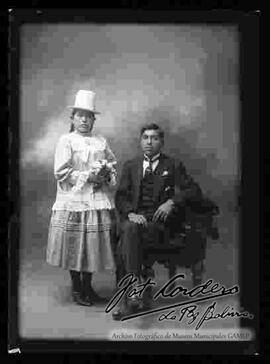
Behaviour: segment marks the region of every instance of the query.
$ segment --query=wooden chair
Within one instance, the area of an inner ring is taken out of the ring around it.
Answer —
[[[157,248],[151,248],[144,252],[151,261],[161,264],[167,268],[169,279],[175,275],[178,267],[182,267],[189,268],[191,271],[193,286],[199,285],[202,281],[205,268],[204,264],[206,252],[207,239],[210,237],[216,241],[219,237],[218,230],[214,223],[215,218],[219,212],[218,207],[211,201],[205,198],[200,204],[196,203],[191,203],[184,206],[184,219],[178,223],[181,224],[181,232],[167,244],[162,245]],[[125,274],[124,263],[119,255],[117,259],[118,261],[117,266],[116,277],[117,283]]]

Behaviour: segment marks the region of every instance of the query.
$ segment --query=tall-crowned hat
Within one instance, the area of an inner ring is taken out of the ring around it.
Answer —
[[[100,112],[97,112],[95,109],[95,98],[96,94],[92,91],[84,90],[79,90],[76,95],[75,100],[75,102],[73,106],[68,106],[68,108],[76,108],[85,110],[90,111],[96,114],[100,114]]]

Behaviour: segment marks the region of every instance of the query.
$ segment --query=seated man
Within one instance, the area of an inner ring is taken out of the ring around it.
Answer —
[[[115,197],[116,207],[120,215],[120,225],[121,243],[120,248],[126,273],[132,273],[139,278],[141,276],[154,276],[151,267],[153,263],[145,253],[152,246],[156,247],[169,241],[175,233],[179,233],[179,217],[175,212],[180,210],[186,200],[193,201],[201,199],[202,194],[199,187],[186,172],[184,165],[180,162],[177,163],[174,159],[162,153],[162,148],[164,144],[164,132],[157,124],[148,124],[141,129],[140,140],[142,154],[124,164],[118,189]],[[135,308],[135,305],[126,301],[125,306],[122,310],[127,314],[131,307]],[[115,319],[120,319],[121,310],[113,314]]]

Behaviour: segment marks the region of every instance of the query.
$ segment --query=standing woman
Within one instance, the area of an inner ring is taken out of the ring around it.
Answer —
[[[57,193],[56,200],[53,206],[49,229],[46,259],[49,264],[69,270],[72,284],[72,295],[75,303],[82,305],[90,306],[101,299],[92,288],[92,274],[107,269],[114,270],[114,261],[112,248],[115,224],[113,188],[116,184],[116,174],[112,165],[117,162],[104,136],[91,134],[97,112],[95,108],[95,92],[80,89],[76,95],[74,107],[72,106],[70,133],[61,136],[56,147],[54,166],[54,174],[57,181]],[[98,173],[96,165],[100,161],[107,161],[110,167],[106,174]]]

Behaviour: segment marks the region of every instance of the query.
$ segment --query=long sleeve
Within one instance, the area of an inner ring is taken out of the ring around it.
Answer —
[[[105,151],[105,157],[108,162],[116,162],[116,158],[109,145],[107,141],[106,140]]]
[[[57,194],[55,203],[52,210],[61,210],[80,211],[106,209],[112,209],[115,207],[113,194],[110,188],[102,187],[95,190],[95,184],[88,181],[90,174],[94,167],[94,163],[99,160],[106,159],[105,154],[106,144],[103,137],[95,136],[83,136],[75,132],[64,135],[60,138],[55,150],[54,173],[57,183]]]
[[[129,161],[127,161],[124,165],[123,167],[121,176],[118,188],[116,192],[115,201],[116,207],[121,215],[123,216],[121,217],[126,217],[130,212],[134,211],[134,209],[132,205],[132,184],[131,171],[129,163]]]
[[[112,163],[116,163],[117,162],[116,158],[109,145],[107,141],[106,140],[105,151],[105,158],[108,162]],[[115,173],[112,174],[110,180],[108,184],[109,188],[115,188],[115,187],[117,183],[117,175],[116,170],[115,168]]]
[[[178,204],[187,200],[200,200],[202,197],[202,192],[200,187],[186,171],[186,169],[183,164],[182,162],[179,162],[175,170],[175,195],[173,199],[173,201],[177,204]]]
[[[60,182],[66,181],[67,182],[73,185],[75,184],[80,174],[80,172],[73,169],[72,160],[72,151],[71,146],[68,139],[64,136],[60,138],[58,143],[56,147],[54,163],[54,174],[56,179]]]

